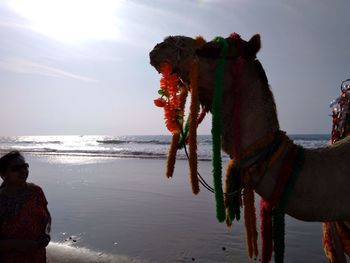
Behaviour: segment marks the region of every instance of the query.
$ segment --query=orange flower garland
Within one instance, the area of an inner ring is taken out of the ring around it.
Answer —
[[[248,249],[248,254],[250,258],[257,257],[258,255],[257,238],[258,232],[257,234],[256,223],[256,215],[255,208],[254,193],[253,189],[249,186],[246,186],[243,191],[244,216],[245,221],[246,237],[246,241]]]
[[[161,71],[162,77],[160,81],[160,89],[158,92],[162,97],[154,100],[154,104],[159,107],[163,107],[165,116],[165,123],[168,130],[173,134],[180,133],[182,127],[183,117],[183,106],[181,109],[180,92],[177,74],[172,74],[172,68],[170,64],[166,63],[161,63]]]
[[[173,175],[180,134],[183,125],[184,109],[188,91],[188,87],[180,88],[177,74],[172,74],[172,68],[170,64],[166,63],[160,64],[162,77],[160,81],[160,90],[157,92],[162,96],[159,98],[154,100],[154,104],[159,107],[163,107],[166,127],[173,135],[171,145],[168,153],[166,175],[169,179]],[[190,75],[191,91],[191,102],[189,118],[189,133],[188,137],[189,147],[189,155],[190,179],[193,193],[198,195],[199,189],[199,183],[197,175],[198,166],[197,161],[197,122],[199,106],[198,89],[198,61],[194,61],[191,67]],[[196,49],[202,46],[207,42],[200,36],[196,38]]]
[[[177,149],[178,149],[178,144],[180,136],[180,134],[179,133],[172,135],[172,139],[168,154],[167,159],[166,173],[166,177],[169,178],[173,176],[175,166]]]
[[[174,169],[176,160],[176,156],[180,137],[180,132],[182,128],[183,122],[184,108],[186,103],[187,93],[187,88],[180,88],[177,74],[172,74],[172,68],[170,64],[166,63],[161,63],[161,71],[162,77],[160,81],[160,90],[157,92],[162,96],[159,98],[154,100],[154,104],[159,107],[164,107],[164,113],[165,123],[167,128],[173,135],[167,158],[166,176],[169,178],[173,176]]]
[[[190,179],[192,187],[192,191],[194,194],[198,194],[200,190],[199,187],[199,183],[197,173],[198,168],[197,157],[197,122],[199,102],[198,95],[198,88],[197,84],[198,80],[198,61],[194,61],[191,68],[190,76],[191,100],[190,110],[189,117],[190,115],[189,130],[188,138],[189,146],[189,157]]]
[[[232,225],[232,221],[230,217],[230,212],[229,197],[226,193],[230,193],[231,182],[230,177],[230,172],[234,164],[234,160],[230,159],[227,166],[226,170],[225,183],[225,189],[224,202],[226,213],[226,225],[229,227],[233,226]]]
[[[189,157],[190,179],[193,193],[198,194],[200,190],[199,187],[199,182],[197,174],[198,169],[197,154],[197,121],[199,110],[198,82],[198,60],[194,60],[191,66],[190,75],[190,81],[191,101],[189,117],[189,132],[188,136],[189,148]],[[200,35],[196,39],[196,49],[201,47],[207,42]]]
[[[176,156],[178,148],[178,144],[180,139],[180,133],[177,133],[173,134],[172,139],[167,158],[167,162],[166,173],[167,178],[169,178],[173,176],[174,169],[176,161]],[[188,93],[187,88],[183,88],[179,96],[179,100],[180,104],[179,105],[183,113],[186,102],[186,100]]]
[[[337,221],[339,222],[335,222],[338,235],[340,240],[343,247],[344,252],[349,256],[350,254],[350,232],[346,224],[343,223],[345,222],[341,222]]]

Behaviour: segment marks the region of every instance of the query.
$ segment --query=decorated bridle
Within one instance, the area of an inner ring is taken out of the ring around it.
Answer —
[[[241,148],[240,106],[241,90],[241,76],[245,61],[245,41],[237,34],[233,32],[227,40],[221,37],[213,39],[222,47],[219,54],[206,54],[200,50],[206,43],[202,37],[197,37],[195,46],[197,57],[192,62],[188,85],[180,81],[176,73],[172,73],[171,65],[164,63],[160,65],[162,76],[158,93],[162,96],[154,101],[157,107],[164,107],[166,128],[173,134],[167,160],[166,177],[172,177],[176,160],[176,153],[179,148],[184,147],[189,161],[191,186],[194,194],[199,194],[199,183],[215,194],[216,204],[216,216],[219,222],[226,221],[227,226],[231,226],[233,219],[240,220],[240,206],[245,205],[244,214],[248,252],[250,258],[257,258],[258,254],[254,189],[257,186],[252,184],[249,169],[252,165],[259,165],[261,172],[260,182],[269,167],[279,158],[283,157],[283,162],[279,172],[275,188],[269,200],[261,200],[261,218],[262,254],[261,261],[265,263],[270,262],[273,248],[275,252],[275,262],[283,262],[284,252],[284,208],[287,204],[288,198],[303,164],[303,149],[297,146],[281,131],[266,135],[244,149]],[[202,178],[197,170],[197,127],[205,115],[207,109],[202,108],[202,113],[198,114],[200,106],[198,94],[198,69],[199,57],[206,57],[217,59],[217,65],[215,71],[215,84],[212,105],[212,156],[214,188],[210,187]],[[235,121],[233,130],[234,144],[233,158],[229,162],[226,172],[225,193],[222,188],[221,132],[222,128],[221,110],[223,94],[223,81],[225,69],[225,63],[227,59],[233,60],[232,74],[233,78],[234,100],[233,117]],[[189,90],[191,94],[190,112],[187,120],[184,125],[184,108]],[[228,41],[237,47],[237,55],[233,57],[228,57]],[[189,146],[189,154],[187,153],[186,142]]]

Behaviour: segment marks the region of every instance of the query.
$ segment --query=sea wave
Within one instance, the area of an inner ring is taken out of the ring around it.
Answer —
[[[151,262],[145,260],[132,258],[124,255],[120,255],[105,253],[100,252],[91,250],[87,248],[79,247],[75,247],[68,244],[62,243],[51,242],[47,248],[47,263],[82,263],[80,262],[88,263],[144,263]]]
[[[37,145],[54,144],[61,144],[64,142],[60,141],[40,141],[24,140],[15,140],[11,141],[8,141],[8,142],[20,144],[26,144]]]
[[[170,141],[166,141],[152,140],[115,140],[111,139],[113,140],[98,140],[95,142],[102,144],[117,144],[115,145],[122,144],[128,144],[132,143],[137,144],[145,144],[162,145],[167,145],[171,142]]]
[[[326,134],[298,134],[296,135],[290,135],[290,136],[293,140],[310,141],[328,141],[330,139],[330,135]]]
[[[121,144],[126,143],[129,141],[119,140],[98,140],[95,142],[103,144]]]

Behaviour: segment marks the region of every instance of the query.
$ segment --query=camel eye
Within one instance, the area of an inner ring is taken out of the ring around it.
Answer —
[[[184,40],[181,40],[180,45],[182,47],[186,47],[186,44]]]

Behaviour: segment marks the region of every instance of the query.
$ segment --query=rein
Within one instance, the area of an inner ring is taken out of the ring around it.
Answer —
[[[236,165],[241,166],[245,166],[250,160],[255,160],[244,168],[249,168],[257,163],[263,159],[268,159],[268,164],[266,167],[266,169],[270,167],[282,153],[281,150],[285,150],[285,147],[279,147],[284,145],[282,141],[282,136],[285,136],[285,132],[280,131],[273,133],[261,138],[252,144],[243,151],[242,158],[235,160],[230,159]],[[215,189],[208,184],[197,170],[197,175],[200,183],[209,191],[213,193],[215,192]],[[244,195],[240,193],[243,187],[241,189],[231,192],[225,191],[224,194],[228,196],[233,195]],[[186,146],[186,142],[183,140],[179,146],[184,148],[185,153],[188,160],[190,159],[188,151]],[[265,170],[259,180],[253,187],[254,188],[259,184],[265,174]],[[183,130],[180,136],[184,137],[186,136]]]

